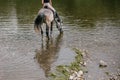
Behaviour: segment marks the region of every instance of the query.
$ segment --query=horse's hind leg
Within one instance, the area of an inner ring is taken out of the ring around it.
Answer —
[[[52,34],[53,28],[53,20],[51,23],[50,31],[51,30],[50,34]]]
[[[39,26],[41,33],[42,37],[43,36],[43,32],[42,27],[40,24]]]
[[[40,25],[41,33],[42,37],[43,35],[43,31],[41,26]]]
[[[48,38],[49,40],[49,27],[47,23],[46,25],[46,35]]]

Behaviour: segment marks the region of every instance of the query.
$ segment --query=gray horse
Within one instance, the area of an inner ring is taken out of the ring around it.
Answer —
[[[50,30],[50,34],[52,34],[53,26],[53,24],[54,20],[56,23],[56,26],[61,34],[63,32],[61,24],[61,22],[60,22],[56,20],[55,20],[54,15],[52,10],[45,8],[44,8],[40,9],[40,11],[38,13],[38,15],[35,20],[34,24],[34,28],[36,32],[42,31],[41,32],[42,36],[43,35],[42,24],[45,23],[46,25],[46,35],[48,38],[49,40],[49,32]]]

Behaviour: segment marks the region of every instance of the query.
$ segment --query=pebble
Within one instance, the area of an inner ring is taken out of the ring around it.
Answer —
[[[77,74],[77,77],[79,77],[83,76],[83,71],[80,70]]]
[[[107,63],[105,61],[101,60],[100,59],[99,67],[107,67]]]
[[[83,80],[83,71],[79,70],[81,71],[76,72],[75,70],[74,72],[71,76],[70,74],[69,80]]]
[[[85,62],[80,62],[81,65],[86,66],[87,63]]]

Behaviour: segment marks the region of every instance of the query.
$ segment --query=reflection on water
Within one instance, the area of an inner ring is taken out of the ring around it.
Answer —
[[[58,55],[57,55],[60,49],[62,44],[62,40],[63,34],[59,34],[55,40],[52,39],[52,37],[49,41],[48,39],[45,41],[42,40],[42,44],[40,49],[38,50],[37,48],[36,52],[36,56],[35,57],[37,61],[40,65],[40,66],[44,71],[47,78],[49,73],[49,72],[51,68],[51,64],[55,61],[56,61],[56,60],[58,57]]]

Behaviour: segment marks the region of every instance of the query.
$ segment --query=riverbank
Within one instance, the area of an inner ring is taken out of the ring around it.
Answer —
[[[72,50],[74,50],[76,54],[75,59],[74,61],[69,64],[71,65],[60,65],[56,67],[56,72],[50,73],[49,78],[49,80],[90,80],[88,79],[92,77],[89,75],[93,73],[89,73],[87,69],[90,59],[88,55],[88,52],[85,50],[80,50],[75,48]],[[120,78],[120,70],[118,67],[118,72],[115,73],[117,74],[109,73],[108,71],[104,72],[106,74],[107,78],[107,80],[119,80]],[[106,67],[109,67],[109,65],[107,64],[108,63],[102,60],[101,59],[97,65],[98,67],[99,65],[99,70],[103,69],[104,71]],[[98,79],[100,80],[106,80],[106,79],[105,77],[101,77],[101,78]],[[90,69],[93,70],[95,69]]]
[[[85,53],[75,48],[72,50],[74,50],[76,54],[75,59],[74,61],[69,64],[71,65],[60,65],[56,67],[56,72],[50,74],[49,77],[50,75],[50,80],[84,80],[83,74],[85,73],[83,66],[84,68],[86,64],[85,63],[83,59],[83,57],[85,54]]]

